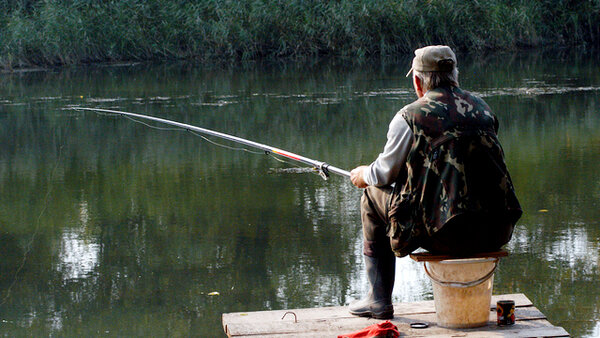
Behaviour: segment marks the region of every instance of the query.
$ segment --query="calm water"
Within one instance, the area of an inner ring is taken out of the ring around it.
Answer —
[[[279,170],[295,167],[266,156],[222,148],[189,133],[152,129],[126,119],[61,109],[70,105],[110,108],[158,116],[226,132],[295,152],[347,169],[371,161],[382,148],[388,123],[397,110],[415,98],[406,75],[409,60],[365,65],[324,64],[308,65],[254,65],[232,68],[210,68],[196,64],[100,66],[53,71],[0,74],[0,336],[222,336],[221,314],[228,312],[343,305],[365,293],[358,203],[361,192],[340,176],[326,181],[314,174]],[[502,261],[495,280],[495,293],[525,293],[553,324],[565,327],[573,336],[600,337],[600,133],[600,65],[596,56],[549,54],[461,58],[461,86],[486,98],[501,120],[500,136],[525,213],[508,247],[512,255]],[[432,300],[431,284],[417,264],[407,258],[399,259],[394,301]]]

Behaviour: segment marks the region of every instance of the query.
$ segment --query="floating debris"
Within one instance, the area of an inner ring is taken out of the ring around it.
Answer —
[[[216,291],[208,293],[209,296],[215,296],[220,295],[220,293]]]
[[[546,213],[550,210],[545,209],[541,209],[539,210],[538,211],[538,212],[542,213]]]
[[[96,103],[106,103],[122,101],[126,100],[126,99],[118,97],[116,98],[105,98],[91,97],[86,99],[87,102]]]
[[[500,96],[526,96],[555,95],[577,92],[581,92],[600,91],[600,87],[591,86],[583,87],[577,87],[540,85],[542,86],[530,87],[506,88],[492,88],[475,94],[481,97]]]

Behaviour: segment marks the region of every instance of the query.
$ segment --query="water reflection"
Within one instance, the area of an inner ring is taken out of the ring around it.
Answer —
[[[562,231],[557,237],[556,241],[552,244],[551,248],[547,248],[544,253],[545,257],[550,261],[559,261],[566,262],[570,268],[575,268],[576,265],[581,266],[582,272],[586,274],[591,274],[598,267],[600,248],[598,244],[591,241],[588,237],[587,231],[583,228],[569,228]]]
[[[359,210],[360,192],[339,176],[324,182],[319,176],[264,156],[222,149],[188,133],[154,130],[121,118],[62,110],[66,105],[89,105],[155,115],[226,132],[286,149],[348,169],[373,159],[381,149],[390,118],[403,105],[414,99],[410,82],[405,77],[409,59],[395,63],[372,66],[315,65],[307,72],[304,66],[207,69],[200,65],[138,65],[131,67],[93,67],[63,71],[7,75],[0,80],[0,300],[0,334],[14,335],[185,335],[214,336],[222,334],[220,314],[226,312],[323,306],[348,304],[365,292]],[[462,86],[486,97],[501,121],[500,134],[520,199],[526,211],[509,246],[512,255],[502,260],[494,286],[496,293],[524,292],[556,325],[564,326],[573,336],[597,336],[600,234],[599,219],[600,163],[599,64],[593,57],[554,55],[529,57],[465,60],[461,67]],[[431,286],[420,265],[407,258],[398,260],[393,301],[416,301],[432,298]],[[49,189],[48,212],[36,223]],[[25,255],[24,244],[34,238],[31,252]],[[24,269],[16,273],[25,256]]]
[[[87,276],[98,266],[99,252],[100,248],[98,244],[90,243],[84,236],[81,230],[77,230],[64,232],[61,239],[59,258],[60,262],[57,268],[62,275],[64,280],[82,278]]]
[[[597,322],[596,325],[591,332],[590,338],[591,337],[600,337],[600,322]]]

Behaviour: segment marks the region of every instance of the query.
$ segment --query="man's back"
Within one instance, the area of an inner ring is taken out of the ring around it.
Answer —
[[[406,120],[415,136],[415,140],[406,162],[408,177],[405,182],[397,182],[402,188],[400,195],[396,201],[399,205],[398,212],[403,218],[397,218],[397,222],[403,223],[403,227],[412,229],[414,240],[421,242],[426,241],[428,237],[435,237],[437,233],[449,224],[453,232],[462,232],[466,229],[470,231],[487,227],[482,223],[506,216],[503,223],[495,226],[504,229],[489,229],[481,236],[494,233],[493,243],[486,244],[491,250],[504,244],[510,239],[512,228],[521,213],[508,172],[504,163],[504,155],[496,134],[498,123],[487,104],[482,100],[457,87],[447,86],[428,91],[422,98],[407,106],[400,112]],[[457,249],[477,251],[481,249],[474,246],[457,246]],[[497,232],[502,232],[502,236],[498,239]]]

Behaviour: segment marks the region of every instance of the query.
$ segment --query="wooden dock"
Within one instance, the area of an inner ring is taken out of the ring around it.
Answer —
[[[483,327],[470,329],[448,329],[436,325],[434,301],[426,301],[394,304],[394,318],[390,320],[398,329],[402,337],[570,337],[567,331],[560,327],[553,326],[542,312],[534,307],[533,303],[523,294],[506,294],[492,297],[489,325]],[[230,337],[335,337],[357,331],[383,320],[358,317],[349,314],[347,305],[342,307],[330,307],[284,310],[230,313],[223,314],[222,321],[225,333]],[[511,326],[496,326],[496,320],[495,304],[499,300],[514,300],[516,307],[516,324]],[[411,328],[410,324],[416,322],[426,322],[430,327],[422,329]]]

